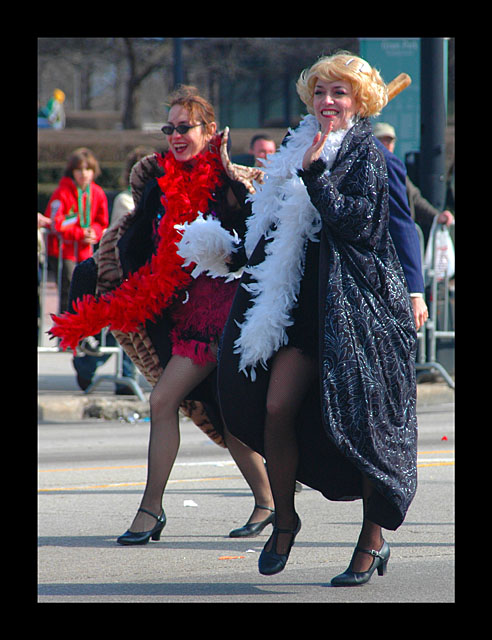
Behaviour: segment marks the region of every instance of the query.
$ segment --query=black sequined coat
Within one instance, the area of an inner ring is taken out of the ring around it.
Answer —
[[[415,367],[416,333],[409,297],[401,267],[388,231],[388,194],[386,166],[383,155],[374,143],[370,123],[363,118],[347,133],[329,175],[323,160],[318,160],[307,170],[299,173],[322,220],[317,277],[318,297],[318,349],[319,377],[306,398],[298,418],[297,431],[300,457],[298,480],[320,491],[330,500],[353,500],[362,497],[361,473],[367,475],[376,489],[370,502],[367,517],[385,528],[396,530],[403,520],[416,491],[416,453],[417,435]],[[239,356],[233,348],[244,313],[250,303],[249,294],[244,287],[239,287],[224,334],[218,373],[219,395],[224,420],[232,433],[262,454],[264,414],[269,372],[258,367],[255,383],[238,371]],[[264,237],[251,255],[250,265],[264,261]],[[311,313],[308,295],[296,311],[296,316]],[[247,283],[251,276],[245,273],[242,280]]]

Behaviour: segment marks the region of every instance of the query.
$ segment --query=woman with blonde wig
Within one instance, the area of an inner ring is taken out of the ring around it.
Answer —
[[[378,114],[387,102],[387,88],[379,73],[364,60],[352,54],[344,53],[322,58],[301,74],[296,87],[309,112],[266,165],[264,183],[252,196],[252,215],[248,220],[245,240],[246,266],[225,328],[218,373],[219,396],[224,420],[231,433],[265,457],[275,503],[275,527],[259,558],[259,572],[269,576],[283,570],[302,524],[294,505],[296,479],[335,501],[363,500],[362,528],[348,569],[331,581],[333,586],[352,586],[367,583],[376,569],[380,576],[386,572],[390,551],[381,529],[398,529],[416,492],[416,391],[414,362],[416,333],[408,290],[388,229],[388,181],[384,157],[374,141],[369,117]]]

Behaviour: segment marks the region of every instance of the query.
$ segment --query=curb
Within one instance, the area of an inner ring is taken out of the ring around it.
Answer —
[[[88,419],[99,419],[113,421],[121,421],[133,423],[139,421],[147,421],[150,417],[150,410],[147,393],[147,401],[143,402],[132,397],[122,398],[114,395],[100,396],[90,394],[77,396],[52,393],[38,395],[38,422],[49,422],[78,421]],[[417,409],[422,409],[429,406],[455,402],[455,392],[445,383],[425,383],[417,385]]]
[[[431,382],[421,383],[417,385],[417,408],[420,409],[428,406],[440,404],[455,403],[455,390],[450,388],[447,383],[443,382],[435,383]]]
[[[120,398],[116,396],[66,396],[54,394],[50,395],[43,395],[38,397],[38,422],[55,421],[78,421],[86,419],[122,420],[128,422],[134,422],[139,419],[150,417],[150,407],[148,401],[144,402],[134,398]]]

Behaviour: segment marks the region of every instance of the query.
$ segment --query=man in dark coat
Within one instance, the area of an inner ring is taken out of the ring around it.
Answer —
[[[389,230],[404,272],[411,299],[417,331],[428,318],[428,312],[424,297],[424,286],[420,243],[413,219],[410,211],[406,187],[406,168],[402,161],[395,155],[388,150],[386,146],[375,137],[376,145],[383,152],[386,163],[388,174],[389,204]]]

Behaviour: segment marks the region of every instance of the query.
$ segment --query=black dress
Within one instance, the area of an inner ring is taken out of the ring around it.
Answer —
[[[300,287],[297,303],[291,313],[293,324],[287,329],[288,345],[299,349],[304,354],[317,359],[318,355],[319,321],[318,265],[319,261],[319,242],[308,240],[306,244],[305,255],[304,272]]]
[[[386,166],[382,155],[374,143],[369,122],[361,119],[347,134],[328,176],[322,159],[312,165],[309,171],[300,172],[312,202],[322,217],[320,242],[307,244],[305,269],[297,306],[292,312],[295,323],[288,331],[290,344],[316,355],[319,374],[303,403],[296,425],[299,453],[298,480],[318,490],[329,500],[354,500],[362,497],[362,473],[370,479],[375,489],[368,506],[367,518],[387,529],[397,529],[403,521],[416,490],[416,453],[417,433],[415,367],[416,333],[410,301],[403,274],[388,229],[388,198]],[[269,368],[257,367],[255,382],[239,371],[239,354],[234,350],[246,310],[253,304],[247,286],[254,278],[246,271],[236,294],[224,332],[218,370],[218,391],[223,418],[231,433],[262,455],[266,396],[269,382]],[[249,260],[250,267],[265,260],[265,236],[258,243]]]

